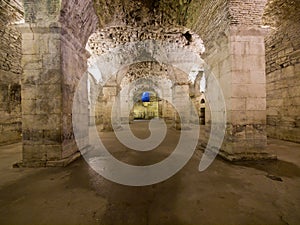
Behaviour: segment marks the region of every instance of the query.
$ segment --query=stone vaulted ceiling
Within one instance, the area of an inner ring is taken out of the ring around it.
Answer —
[[[188,21],[191,20],[192,10],[195,10],[194,5],[200,6],[200,0],[163,0],[145,1],[137,0],[133,1],[117,0],[105,1],[107,0],[94,0],[94,4],[95,10],[99,19],[99,26],[96,32],[91,35],[87,44],[87,48],[92,56],[89,61],[93,64],[97,60],[98,56],[110,52],[110,50],[126,45],[126,43],[136,43],[151,40],[159,41],[157,43],[165,43],[167,50],[172,46],[186,49],[201,55],[205,50],[203,42],[198,34],[190,30],[187,26]]]
[[[121,0],[112,0],[108,1],[104,0],[95,0],[95,5],[96,11],[99,17],[100,25],[118,23],[118,24],[122,23],[133,26],[152,25],[164,25],[175,24],[183,26],[187,25],[188,16],[188,12],[191,6],[192,0],[137,0],[133,1]]]

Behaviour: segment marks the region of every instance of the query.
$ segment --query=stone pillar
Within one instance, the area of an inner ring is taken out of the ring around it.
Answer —
[[[221,43],[224,51],[223,55],[219,55],[218,64],[217,68],[213,69],[219,76],[220,83],[224,93],[225,97],[227,112],[227,129],[224,142],[220,154],[224,157],[230,160],[250,160],[257,159],[274,158],[274,156],[269,154],[266,150],[267,141],[266,132],[266,89],[265,66],[265,56],[264,39],[265,31],[260,28],[244,28],[235,26],[230,29],[227,39],[223,39]]]
[[[22,33],[22,66],[23,70],[22,79],[22,123],[23,145],[23,166],[45,166],[52,161],[57,161],[62,159],[62,93],[62,76],[60,50],[60,41],[61,29],[59,26],[55,27],[42,27],[35,24],[24,24],[19,26],[19,29]]]
[[[115,98],[115,103],[114,101],[115,106],[115,110],[113,114],[112,113],[112,117],[114,117],[114,121],[112,122],[115,124],[113,124],[115,128],[120,129],[122,124],[121,107],[121,99],[120,95],[117,95]],[[120,88],[118,87],[117,86],[116,90],[117,94]]]
[[[165,82],[161,84],[162,94],[162,98],[160,102],[159,100],[160,111],[161,109],[161,115],[167,124],[172,124],[174,111],[173,108],[172,104],[171,106],[172,100],[172,91],[174,90],[169,89],[169,87],[168,83]]]
[[[116,86],[104,86],[103,89],[103,108],[104,106],[103,115],[103,130],[106,131],[111,131],[113,130],[111,122],[112,110],[112,108],[114,104],[117,100],[116,98],[118,91],[118,87]],[[113,116],[117,116],[119,115],[115,115]]]
[[[190,113],[189,108],[190,110],[189,99],[189,85],[187,84],[174,84],[174,85],[172,89],[173,93],[173,103],[177,108],[175,109],[174,116],[175,123],[174,124],[175,129],[181,130],[182,129],[186,129],[189,127],[190,119]],[[180,113],[180,118],[179,116]]]
[[[89,99],[89,125],[95,125],[96,123],[96,103],[98,98],[99,90],[100,92],[99,88],[100,88],[96,81],[92,76],[90,73],[88,78],[89,82]]]
[[[73,102],[76,89],[81,80],[83,84],[80,94],[76,95],[77,100],[80,104],[78,111],[82,123],[86,123],[80,131],[80,137],[76,137],[80,147],[85,148],[88,144],[88,101],[87,76],[83,76],[87,73],[87,59],[89,55],[85,49],[86,43],[90,34],[96,29],[98,19],[94,11],[92,0],[82,1],[63,1],[59,0],[41,1],[23,0],[25,15],[25,23],[18,27],[22,34],[22,67],[23,71],[22,78],[22,122],[23,144],[23,165],[32,167],[41,166],[63,166],[80,156],[75,140],[72,117]]]
[[[232,142],[224,148],[228,152],[232,151],[233,155],[229,153],[227,157],[232,160],[237,159],[253,159],[268,158],[272,156],[266,152],[267,139],[266,132],[266,86],[265,63],[265,53],[264,40],[265,32],[262,28],[242,29],[237,27],[233,27],[230,32],[231,71],[231,100],[229,106],[228,118],[231,123],[229,124],[228,129]]]
[[[22,34],[22,58],[21,63],[22,67],[21,90],[23,151],[23,157],[22,166],[39,167],[46,166],[54,162],[62,160],[62,143],[63,139],[62,134],[62,81],[61,58],[61,27],[58,21],[60,6],[59,0],[47,3],[43,1],[36,2],[24,0],[25,24],[21,24],[17,27]]]
[[[49,1],[34,1],[24,0],[25,18],[26,23],[18,26],[22,34],[22,67],[23,71],[22,78],[22,123],[23,145],[23,158],[22,165],[30,167],[53,166],[64,166],[80,156],[74,137],[72,122],[72,109],[74,93],[80,80],[87,69],[86,61],[88,56],[85,49],[85,43],[78,40],[74,34],[67,29],[65,25],[59,22],[61,14],[61,1],[57,0]],[[83,88],[81,95],[83,110],[80,111],[84,120],[88,121],[87,86]],[[88,143],[88,130],[82,133],[80,140],[82,146]]]
[[[131,102],[130,96],[131,97],[133,97],[129,95],[128,87],[126,87],[121,90],[120,91],[120,116],[121,124],[125,124],[129,122],[130,118],[131,107],[129,103]]]

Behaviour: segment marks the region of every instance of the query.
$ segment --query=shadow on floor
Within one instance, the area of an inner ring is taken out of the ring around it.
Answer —
[[[291,178],[300,177],[300,167],[290,162],[288,162],[280,160],[266,160],[264,161],[258,161],[238,162],[234,162],[233,165],[241,166],[246,167],[253,168],[262,171],[266,172],[267,174],[279,177],[286,177]]]

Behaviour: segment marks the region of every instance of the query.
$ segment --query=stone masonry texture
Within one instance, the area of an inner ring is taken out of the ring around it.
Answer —
[[[23,14],[22,7],[18,1],[12,0],[10,1],[4,0],[0,2],[0,10],[1,14],[0,21],[0,90],[0,144],[12,143],[21,140],[21,73],[22,70],[21,65],[21,35],[14,26],[14,24],[23,18]]]
[[[23,134],[23,166],[52,166],[68,164],[78,152],[74,137],[72,122],[72,108],[75,90],[80,80],[88,68],[88,60],[107,52],[111,49],[132,41],[156,40],[174,44],[180,47],[195,49],[208,65],[209,69],[217,78],[223,91],[227,110],[227,129],[224,143],[221,150],[221,155],[230,160],[270,158],[265,150],[267,136],[293,141],[299,141],[300,132],[299,87],[300,33],[299,0],[159,0],[155,1],[147,0],[126,1],[121,0],[30,0],[2,0],[0,4],[0,116],[0,144],[18,141]],[[183,80],[179,81],[180,75],[175,73],[170,75],[176,77],[175,83],[183,86],[174,87],[173,94],[177,89],[189,91],[196,106],[200,108],[200,93],[193,93],[195,88]],[[85,118],[89,117],[87,90],[83,91],[81,99],[86,108],[80,112]],[[139,75],[128,69],[120,78],[125,77],[124,82],[133,82]],[[117,80],[113,87],[103,87],[102,93],[122,90],[121,80]],[[209,131],[211,122],[208,104],[201,103],[201,107],[206,107],[205,131]],[[87,144],[88,129],[79,142]],[[207,81],[207,91],[215,88]],[[15,24],[23,19],[22,23]]]
[[[87,68],[86,62],[89,54],[85,51],[85,44],[88,38],[95,28],[98,22],[97,17],[93,17],[94,10],[92,1],[24,1],[25,17],[25,24],[20,25],[18,29],[22,31],[23,40],[22,45],[23,53],[22,57],[23,73],[22,85],[23,127],[23,160],[22,164],[25,166],[63,166],[67,164],[79,155],[77,147],[74,138],[72,126],[72,105],[75,90],[80,79],[83,75]],[[87,139],[87,133],[83,140]]]
[[[270,31],[265,40],[266,48],[266,62],[267,84],[267,122],[268,136],[270,137],[293,141],[300,142],[300,78],[300,16],[299,12],[300,8],[300,2],[288,0],[287,1],[279,0],[270,1],[265,10],[264,19],[265,24],[270,26]]]

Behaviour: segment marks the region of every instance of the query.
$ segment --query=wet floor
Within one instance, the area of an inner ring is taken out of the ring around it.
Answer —
[[[20,158],[21,144],[0,147],[0,224],[146,224],[288,224],[299,224],[300,218],[300,174],[299,170],[300,160],[300,145],[276,140],[270,140],[269,148],[278,155],[279,161],[267,161],[240,163],[231,164],[221,159],[216,159],[210,167],[204,172],[199,172],[198,167],[202,151],[197,151],[182,170],[167,180],[157,184],[141,187],[132,187],[114,183],[104,178],[91,169],[82,158],[65,168],[42,168],[36,169],[12,168],[12,164]],[[180,134],[174,130],[168,130],[167,141],[155,150],[147,153],[138,152],[128,149],[117,142],[113,133],[101,133],[100,137],[105,145],[116,158],[125,162],[138,165],[146,165],[162,161],[172,152]],[[140,124],[132,128],[141,135],[141,129],[145,131],[144,139],[149,134]]]

